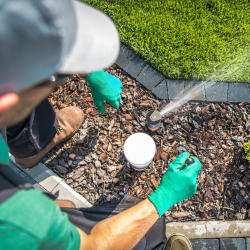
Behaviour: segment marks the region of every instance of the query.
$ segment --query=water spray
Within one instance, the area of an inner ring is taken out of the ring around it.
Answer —
[[[150,110],[152,111],[149,111],[146,117],[147,126],[151,133],[160,133],[163,127],[162,121],[162,117],[161,113],[155,110]]]

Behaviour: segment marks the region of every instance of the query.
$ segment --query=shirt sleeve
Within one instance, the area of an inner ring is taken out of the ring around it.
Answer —
[[[39,190],[32,189],[30,190],[21,190],[8,199],[0,205],[0,249],[15,249],[26,250],[30,249],[49,250],[63,249],[64,250],[79,250],[80,246],[80,236],[76,228],[68,219],[67,213],[61,212],[60,207],[55,204],[51,199],[41,193]]]

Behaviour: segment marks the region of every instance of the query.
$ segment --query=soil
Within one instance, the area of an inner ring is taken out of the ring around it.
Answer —
[[[163,130],[158,134],[152,135],[157,147],[157,151],[153,161],[145,171],[141,172],[133,170],[123,155],[123,146],[127,137],[136,132],[150,133],[145,125],[145,116],[149,110],[160,110],[166,105],[168,101],[158,99],[150,92],[114,64],[106,71],[120,78],[123,84],[123,92],[119,110],[116,110],[106,103],[106,111],[103,115],[97,110],[93,102],[88,84],[76,74],[64,84],[60,86],[50,95],[49,99],[56,110],[72,105],[81,108],[85,114],[85,120],[79,131],[65,143],[57,146],[43,160],[44,164],[60,176],[73,188],[95,206],[101,205],[105,202],[119,199],[128,193],[144,199],[157,188],[170,163],[182,152],[189,151],[191,155],[196,157],[201,161],[202,169],[199,173],[197,182],[198,186],[197,192],[194,196],[171,207],[166,213],[166,222],[177,221],[222,220],[242,220],[250,218],[250,174],[249,163],[246,159],[244,151],[244,142],[248,141],[250,136],[250,106],[245,103],[236,104],[226,103],[206,103],[190,102],[168,114],[163,119]]]

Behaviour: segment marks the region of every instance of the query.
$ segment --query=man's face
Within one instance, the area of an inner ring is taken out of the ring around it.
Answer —
[[[18,103],[2,112],[0,112],[0,129],[4,128],[5,127],[9,127],[14,125],[28,117],[34,108],[40,104],[47,96],[47,95],[51,93],[55,85],[53,82],[47,82],[42,84],[41,84],[31,88],[18,93],[19,99]]]

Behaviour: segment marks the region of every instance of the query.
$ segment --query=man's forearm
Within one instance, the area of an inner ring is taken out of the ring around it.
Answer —
[[[80,249],[107,249],[111,250],[128,249],[132,249],[140,240],[158,219],[159,215],[156,209],[152,203],[147,199],[146,199],[135,206],[119,214],[107,219],[102,221],[95,226],[92,230],[88,236],[82,230],[78,229],[81,237],[81,245]]]

